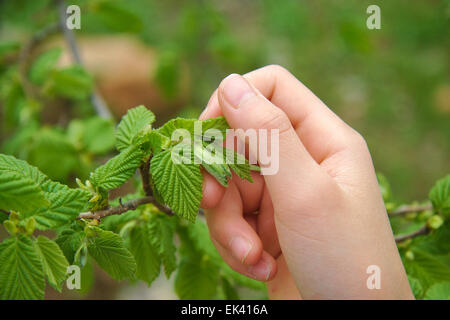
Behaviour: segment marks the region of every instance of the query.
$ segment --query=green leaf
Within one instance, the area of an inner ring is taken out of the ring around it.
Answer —
[[[379,173],[377,173],[377,178],[379,186],[384,202],[386,202],[391,201],[392,197],[392,194],[391,187],[388,180],[387,179],[383,174]]]
[[[404,257],[404,263],[407,274],[419,280],[425,291],[432,285],[437,282],[446,281],[450,281],[450,267],[445,264],[436,256],[424,251],[419,248],[414,247],[410,249],[412,250],[414,257],[414,261]]]
[[[104,154],[112,150],[115,145],[114,123],[109,119],[104,119],[96,116],[88,119],[82,120],[77,119],[70,122],[67,132],[69,138],[74,146],[76,146],[77,150],[84,149],[94,154],[99,155]]]
[[[144,106],[140,104],[140,106],[130,109],[127,113],[122,119],[117,128],[116,135],[116,146],[119,151],[123,151],[131,145],[133,144],[134,140],[140,131],[149,126],[155,121],[155,117],[153,113]]]
[[[130,178],[131,178],[140,164],[143,156],[143,153],[139,146],[133,145],[124,150],[118,155],[111,159],[91,173],[90,180],[94,186],[98,187],[104,190],[108,190],[116,188],[123,184]]]
[[[8,220],[8,215],[2,212],[0,212],[0,224],[1,224],[6,220]]]
[[[259,166],[251,165],[247,159],[243,155],[236,153],[234,150],[226,149],[225,148],[224,153],[227,160],[226,161],[231,169],[234,171],[237,176],[250,182],[253,182],[253,178],[251,176],[251,171],[259,171]]]
[[[48,181],[42,185],[42,188],[50,202],[50,205],[24,213],[24,217],[34,217],[37,223],[37,228],[43,230],[57,228],[75,219],[83,209],[91,196],[89,192],[81,189],[73,189],[59,183],[50,181]]]
[[[52,128],[43,128],[35,133],[30,144],[28,154],[27,161],[31,164],[36,166],[43,172],[52,179],[67,179],[71,173],[77,170],[79,166],[79,155],[70,141],[63,131]]]
[[[67,260],[71,264],[73,264],[76,253],[80,247],[83,239],[84,239],[84,233],[80,230],[65,229],[61,233],[56,239],[55,242],[58,244]]]
[[[181,262],[175,280],[175,291],[179,298],[183,300],[200,300],[213,298],[216,293],[219,277],[219,273],[216,266],[206,259],[199,260],[190,259],[186,259]]]
[[[152,130],[147,134],[146,139],[148,140],[152,153],[155,155],[163,150],[167,149],[170,145],[171,142],[169,138],[161,134],[157,131],[156,130]]]
[[[437,181],[431,190],[429,194],[429,198],[433,205],[433,209],[441,213],[446,217],[450,217],[450,175],[447,176]]]
[[[227,300],[239,300],[239,296],[237,291],[227,278],[222,276],[221,279],[222,285],[222,289],[224,294],[224,298]]]
[[[93,86],[93,78],[81,67],[77,65],[59,70],[55,70],[51,73],[50,77],[46,83],[44,89],[46,93],[60,97],[78,100],[86,99],[91,94]]]
[[[413,241],[414,245],[429,253],[437,255],[444,254],[448,254],[450,251],[450,220],[448,220],[440,227],[427,235],[419,237],[414,238]]]
[[[39,85],[43,84],[45,80],[49,75],[52,70],[55,66],[62,53],[62,48],[53,48],[39,55],[32,65],[30,69],[29,75],[30,81],[35,84]]]
[[[133,279],[136,271],[136,264],[132,254],[130,252],[125,246],[122,238],[118,235],[112,232],[103,230],[95,227],[91,227],[96,233],[94,237],[88,237],[87,247],[89,255],[93,257],[101,268],[117,280],[127,279]]]
[[[136,261],[137,269],[136,274],[137,278],[146,282],[150,286],[153,281],[157,278],[160,273],[161,259],[158,253],[158,250],[152,242],[152,235],[147,225],[143,225],[141,226],[137,226],[132,229],[130,233],[129,243],[129,247]]]
[[[0,300],[11,300],[22,299],[26,300],[39,299],[44,299],[45,282],[44,278],[43,267],[32,241],[27,237],[23,235],[19,235],[15,237],[8,238],[0,244]]]
[[[171,139],[173,132],[178,129],[184,129],[188,130],[191,134],[191,138],[193,139],[195,134],[201,134],[204,138],[205,132],[209,129],[215,129],[219,130],[222,134],[222,138],[225,138],[226,130],[229,126],[224,117],[218,117],[205,120],[201,121],[197,119],[189,119],[179,118],[173,119],[169,121],[161,127],[157,129],[159,133]],[[195,126],[196,122],[198,126],[201,122],[201,132],[195,132]]]
[[[428,289],[425,295],[424,299],[427,300],[450,300],[450,282],[441,282],[443,283],[439,283],[435,284]]]
[[[61,287],[63,282],[66,278],[67,266],[68,268],[69,264],[60,248],[57,243],[43,236],[39,236],[35,242],[34,242],[43,267],[44,272],[50,285],[57,291],[61,292]]]
[[[174,164],[172,157],[172,150],[168,149],[158,154],[152,158],[150,167],[153,179],[158,192],[162,197],[165,203],[176,213],[189,221],[194,222],[196,218],[202,197],[202,184],[203,180],[199,165],[193,164]]]
[[[422,297],[424,292],[421,284],[420,281],[413,277],[408,276],[409,283],[412,291],[416,299],[420,299]]]
[[[112,31],[121,32],[126,32],[135,33],[141,31],[143,27],[143,23],[140,17],[128,8],[126,2],[114,1],[108,1],[104,0],[102,1],[98,1],[93,8],[95,13],[95,18],[99,20],[105,26]]]
[[[0,208],[6,210],[24,211],[48,205],[49,203],[40,187],[40,185],[48,178],[36,168],[26,163],[25,161],[19,160],[11,156],[0,154]]]
[[[175,270],[177,266],[176,257],[176,247],[174,243],[175,226],[175,222],[176,222],[174,218],[159,214],[152,215],[149,225],[152,242],[154,246],[158,249],[158,253],[161,257],[164,267],[165,274],[168,279],[171,275]]]
[[[219,154],[213,154],[210,149],[203,148],[203,146],[198,144],[194,144],[194,156],[201,164],[204,169],[210,174],[222,185],[226,187],[228,186],[228,178],[231,178],[232,176],[229,166],[225,164],[224,157]]]

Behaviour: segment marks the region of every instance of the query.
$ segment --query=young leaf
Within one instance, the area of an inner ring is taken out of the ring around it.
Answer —
[[[219,273],[217,267],[210,263],[206,258],[199,261],[195,259],[188,259],[183,260],[179,267],[175,281],[175,291],[179,298],[183,300],[192,300],[209,299],[213,298],[216,293]]]
[[[40,187],[40,185],[48,178],[35,167],[31,166],[24,161],[15,158],[11,156],[0,154],[0,208],[6,210],[24,211],[33,209],[48,205],[49,203]]]
[[[57,291],[61,292],[61,286],[63,282],[66,278],[66,274],[67,268],[69,264],[59,246],[53,241],[43,236],[38,236],[37,240],[34,243],[39,257],[43,266],[43,270],[45,274],[50,285]]]
[[[420,281],[413,277],[408,276],[409,283],[412,291],[416,299],[420,299],[423,295],[423,288],[420,282]]]
[[[71,99],[80,100],[87,98],[92,91],[93,83],[93,79],[91,75],[85,71],[82,67],[76,65],[59,70],[54,70],[51,74],[49,79],[45,86],[45,92],[57,96]]]
[[[96,116],[84,120],[76,119],[71,121],[67,130],[67,135],[72,145],[76,146],[77,150],[81,149],[85,149],[91,153],[98,155],[104,154],[112,150],[115,145],[115,140],[114,123],[110,119],[106,119]]]
[[[29,77],[31,82],[38,85],[43,85],[44,81],[49,75],[51,70],[53,69],[62,53],[62,48],[53,48],[39,55],[32,65],[30,69]]]
[[[88,242],[88,246],[87,247],[89,255],[95,259],[99,266],[112,276],[115,279],[119,281],[126,278],[133,279],[136,271],[136,263],[130,251],[125,247],[123,239],[118,235],[112,232],[103,230],[99,228],[93,227],[92,228],[95,232],[95,236],[87,238]]]
[[[130,109],[127,113],[122,119],[117,128],[116,135],[116,146],[119,151],[122,151],[132,145],[135,138],[141,130],[150,125],[155,121],[155,117],[153,113],[144,106],[140,104],[140,106]]]
[[[81,245],[82,241],[84,237],[84,233],[80,230],[76,231],[77,230],[67,229],[62,231],[60,235],[57,237],[55,241],[61,249],[68,262],[73,265],[76,252],[77,252]]]
[[[411,251],[413,252],[414,258],[412,261],[407,258],[404,258],[404,263],[407,274],[419,280],[425,291],[432,285],[437,282],[444,281],[450,281],[450,268],[443,262],[438,257],[428,253],[418,248],[414,247]]]
[[[228,165],[226,164],[222,155],[218,154],[214,154],[208,149],[199,144],[194,144],[194,157],[200,161],[204,169],[209,173],[222,185],[226,187],[228,186],[228,178],[232,178],[232,175]]]
[[[37,223],[37,228],[43,230],[58,228],[76,218],[83,209],[91,196],[89,192],[81,189],[72,189],[64,185],[52,181],[48,181],[42,185],[42,187],[46,196],[50,201],[50,205],[24,213],[24,217],[34,217]]]
[[[442,283],[437,283],[430,287],[427,291],[424,298],[426,300],[450,300],[450,282],[440,282]]]
[[[450,175],[447,176],[437,181],[429,193],[429,197],[432,202],[434,210],[435,210],[441,213],[445,216],[450,217]]]
[[[118,155],[111,159],[91,173],[90,180],[94,186],[98,187],[104,190],[108,190],[116,188],[123,184],[130,178],[131,178],[140,164],[143,156],[143,153],[139,147],[140,146],[132,145],[125,149]]]
[[[173,119],[169,121],[161,127],[157,129],[159,133],[171,139],[173,132],[177,129],[184,129],[188,130],[191,134],[191,138],[194,139],[194,134],[199,134],[195,130],[195,123],[201,123],[201,130],[200,134],[203,136],[208,129],[217,129],[222,133],[222,137],[225,138],[226,130],[229,126],[224,117],[219,117],[201,121],[197,119],[189,119],[179,118]]]
[[[193,164],[174,164],[171,154],[173,150],[169,149],[154,156],[151,161],[151,170],[154,182],[158,192],[162,197],[165,203],[176,213],[189,221],[194,222],[197,215],[202,197],[202,184],[203,180],[199,165]]]
[[[137,278],[146,282],[150,286],[153,281],[157,278],[160,273],[161,259],[156,248],[152,242],[152,235],[147,225],[141,225],[133,228],[130,233],[129,243],[129,247],[136,261],[137,269],[136,274]]]
[[[177,266],[176,259],[176,248],[174,243],[175,223],[175,219],[164,215],[156,214],[158,215],[153,215],[149,225],[149,229],[151,234],[151,238],[153,245],[157,248],[162,260],[166,277],[169,278]]]
[[[0,244],[0,299],[4,300],[25,299],[23,300],[43,299],[44,295],[45,283],[42,263],[37,254],[32,241],[27,237],[23,235],[19,235],[15,237],[8,238]]]
[[[234,171],[237,176],[250,182],[253,182],[250,172],[253,171],[259,171],[259,167],[250,164],[248,160],[242,155],[237,153],[232,150],[228,149],[224,149],[224,153],[227,160],[226,161],[231,169]]]

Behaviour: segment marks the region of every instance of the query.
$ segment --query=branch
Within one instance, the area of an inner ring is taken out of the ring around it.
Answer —
[[[432,209],[432,204],[430,203],[431,204],[421,205],[404,205],[392,211],[388,211],[388,215],[391,216],[400,216],[409,213],[419,212]]]
[[[0,212],[5,214],[8,215],[12,212],[6,210],[0,209]]]
[[[55,33],[59,30],[59,24],[55,23],[46,27],[32,36],[32,37],[22,48],[19,54],[18,60],[19,72],[19,77],[24,89],[27,96],[34,97],[35,95],[35,91],[32,86],[28,80],[27,75],[27,65],[28,57],[30,56],[31,52],[35,46],[46,38]]]
[[[149,196],[153,195],[153,192],[149,182],[150,180],[149,165],[150,167],[151,155],[146,162],[141,165],[139,169],[142,180],[143,188],[146,195]]]
[[[135,210],[138,206],[146,204],[152,203],[156,206],[162,211],[170,215],[175,214],[171,210],[166,207],[161,205],[155,200],[153,196],[146,196],[146,197],[134,199],[115,207],[111,207],[106,209],[92,212],[86,212],[82,213],[77,217],[80,219],[95,219],[99,220],[102,218],[112,215],[119,215],[126,212],[131,210]],[[163,211],[159,208],[163,206]]]
[[[395,237],[395,241],[398,243],[408,239],[414,238],[414,237],[427,234],[429,232],[429,228],[428,228],[425,226],[424,226],[419,229],[411,233]]]
[[[74,32],[70,29],[67,28],[66,21],[67,17],[66,12],[67,7],[64,0],[58,0],[59,22],[59,26],[63,32],[64,37],[68,45],[73,57],[74,62],[82,67],[83,65],[81,57],[75,37]],[[98,115],[103,118],[112,118],[112,115],[101,96],[94,90],[91,96],[91,101]]]

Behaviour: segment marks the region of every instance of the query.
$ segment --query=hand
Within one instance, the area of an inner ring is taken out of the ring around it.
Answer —
[[[200,119],[204,119],[224,115],[232,129],[279,129],[279,171],[273,175],[253,175],[254,183],[246,182],[234,176],[228,188],[224,189],[210,176],[205,176],[203,207],[207,209],[206,217],[212,240],[224,260],[236,271],[258,280],[267,281],[270,298],[293,299],[301,297],[307,299],[394,299],[413,298],[403,266],[401,262],[378,185],[370,154],[362,136],[346,124],[309,90],[286,70],[278,66],[267,66],[242,76],[233,74],[224,79],[212,96]],[[366,283],[369,276],[366,272],[369,265],[377,265],[381,271],[381,289],[369,290]]]

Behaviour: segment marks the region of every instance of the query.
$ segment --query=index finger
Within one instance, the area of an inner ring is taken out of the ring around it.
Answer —
[[[316,96],[304,85],[288,71],[282,67],[275,65],[270,65],[245,74],[244,77],[269,100],[276,106],[284,111],[290,120],[297,134],[308,151],[317,163],[319,163],[348,145],[348,136],[357,136],[356,132],[346,124],[335,114]],[[206,119],[222,115],[217,96],[217,89],[211,97],[205,110],[199,119]]]

